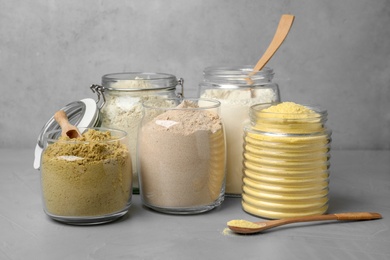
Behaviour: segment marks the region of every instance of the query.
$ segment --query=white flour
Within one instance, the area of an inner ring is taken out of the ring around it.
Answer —
[[[226,193],[233,195],[241,195],[242,191],[243,163],[243,137],[244,135],[243,126],[249,123],[249,110],[250,106],[260,103],[267,103],[279,100],[278,94],[273,89],[263,88],[221,89],[207,89],[201,96],[201,98],[214,98],[221,102],[221,116],[225,126],[227,149],[227,165],[226,188]]]
[[[139,123],[141,122],[143,109],[142,104],[144,101],[156,99],[156,96],[148,96],[151,92],[124,92],[112,91],[105,95],[107,101],[101,111],[102,121],[102,127],[104,127],[120,129],[128,133],[128,146],[132,160],[133,176],[133,187],[137,189],[138,187],[138,178],[136,160],[136,147]],[[122,80],[111,85],[112,88],[124,89],[144,89],[152,87],[149,83],[137,77],[136,80]]]

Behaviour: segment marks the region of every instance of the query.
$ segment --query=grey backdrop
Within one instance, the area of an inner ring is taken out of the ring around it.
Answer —
[[[296,19],[288,38],[268,65],[276,70],[275,81],[279,83],[283,100],[320,105],[328,110],[328,125],[333,131],[333,149],[390,149],[390,0],[246,0],[242,1],[232,0],[183,0],[179,1],[167,0],[132,1],[72,0],[65,1],[47,0],[26,1],[20,0],[0,0],[0,78],[1,82],[0,113],[0,148],[33,148],[40,129],[56,110],[72,101],[95,96],[88,88],[93,83],[100,83],[102,74],[115,72],[144,71],[170,73],[185,79],[186,96],[194,96],[204,68],[211,65],[255,64],[272,39],[280,17],[284,13],[294,14]]]

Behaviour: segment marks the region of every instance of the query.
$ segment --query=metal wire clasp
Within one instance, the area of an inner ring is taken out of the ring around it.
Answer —
[[[176,94],[177,97],[179,98],[183,98],[184,96],[184,80],[183,78],[179,78],[177,82],[179,83],[177,84],[181,86],[181,92]]]
[[[99,110],[103,107],[106,102],[106,99],[104,93],[104,88],[102,86],[95,84],[94,84],[90,86],[90,88],[92,91],[92,92],[97,94],[98,100],[97,98],[96,103],[98,106]],[[101,96],[103,100],[100,105],[97,104],[101,101]]]

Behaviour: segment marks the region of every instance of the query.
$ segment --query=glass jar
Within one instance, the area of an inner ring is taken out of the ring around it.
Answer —
[[[280,97],[278,85],[272,82],[274,74],[272,68],[265,68],[258,72],[253,73],[253,66],[239,66],[235,67],[209,67],[204,70],[204,80],[199,86],[199,96],[202,98],[209,98],[216,99],[221,102],[221,116],[225,124],[227,144],[227,165],[226,194],[232,196],[241,196],[242,190],[242,173],[243,131],[243,127],[249,123],[249,110],[250,106],[258,103],[267,103],[280,101]]]
[[[78,128],[84,137],[73,139],[61,137],[61,130],[47,131],[44,137],[44,147],[40,167],[43,204],[45,213],[54,220],[70,224],[81,225],[89,225],[110,222],[126,214],[131,205],[132,193],[132,171],[131,158],[129,153],[127,135],[125,131],[101,128]]]
[[[138,169],[140,180],[140,192],[142,201],[145,206],[160,212],[174,214],[194,214],[208,211],[220,205],[224,199],[225,183],[225,167],[226,159],[225,138],[223,124],[219,115],[220,104],[217,100],[195,99],[165,99],[158,102],[156,100],[144,102],[144,116],[141,123],[138,139]]]
[[[99,108],[102,122],[101,125],[103,127],[120,129],[127,132],[130,152],[132,158],[133,170],[133,193],[139,193],[138,176],[136,162],[136,146],[138,131],[138,127],[142,117],[142,102],[155,99],[160,97],[169,98],[181,97],[183,94],[183,79],[177,79],[174,75],[159,73],[133,72],[129,73],[117,73],[104,75],[102,78],[102,86],[94,85],[90,88],[98,94],[98,103],[102,95],[103,101]],[[175,93],[177,84],[181,86],[181,92]]]
[[[325,213],[328,208],[328,193],[330,158],[331,130],[326,127],[327,111],[317,107],[303,106],[304,110],[289,111],[292,105],[290,102],[285,102],[284,110],[273,109],[273,113],[263,109],[274,107],[279,104],[260,104],[252,106],[250,112],[251,124],[245,127],[243,192],[242,197],[242,206],[245,211],[256,216],[273,219],[311,215]]]

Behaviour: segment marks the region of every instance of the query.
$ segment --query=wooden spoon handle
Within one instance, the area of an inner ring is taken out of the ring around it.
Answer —
[[[67,116],[65,112],[66,111],[60,110],[55,113],[54,118],[60,126],[61,128],[65,128],[70,126],[70,124]]]
[[[346,213],[327,214],[321,215],[315,215],[298,217],[288,218],[271,221],[269,223],[273,225],[271,226],[276,226],[293,223],[302,222],[320,221],[331,220],[336,220],[340,221],[345,220],[350,221],[365,220],[378,219],[382,218],[381,214],[377,213],[365,212],[348,212]]]
[[[337,218],[337,220],[351,220],[349,221],[358,220],[365,220],[378,219],[382,218],[381,214],[373,212],[351,212],[349,213],[340,213],[334,214]]]
[[[253,72],[250,73],[250,76],[254,75],[256,72],[260,71],[271,58],[283,42],[287,36],[288,32],[289,32],[294,20],[295,16],[293,15],[284,14],[281,18],[277,29],[273,39],[270,44],[266,51],[254,67]]]
[[[287,220],[295,221],[300,222],[312,221],[331,220],[337,220],[341,221],[344,220],[349,221],[366,220],[377,219],[382,218],[381,214],[377,213],[369,212],[348,212],[344,213],[339,213],[331,214],[317,215],[307,216],[294,218],[286,219]]]
[[[55,113],[54,118],[60,126],[62,130],[61,136],[67,136],[70,138],[76,138],[80,136],[82,136],[81,135],[79,131],[76,127],[69,123],[69,121],[65,111],[61,110],[60,110]]]

